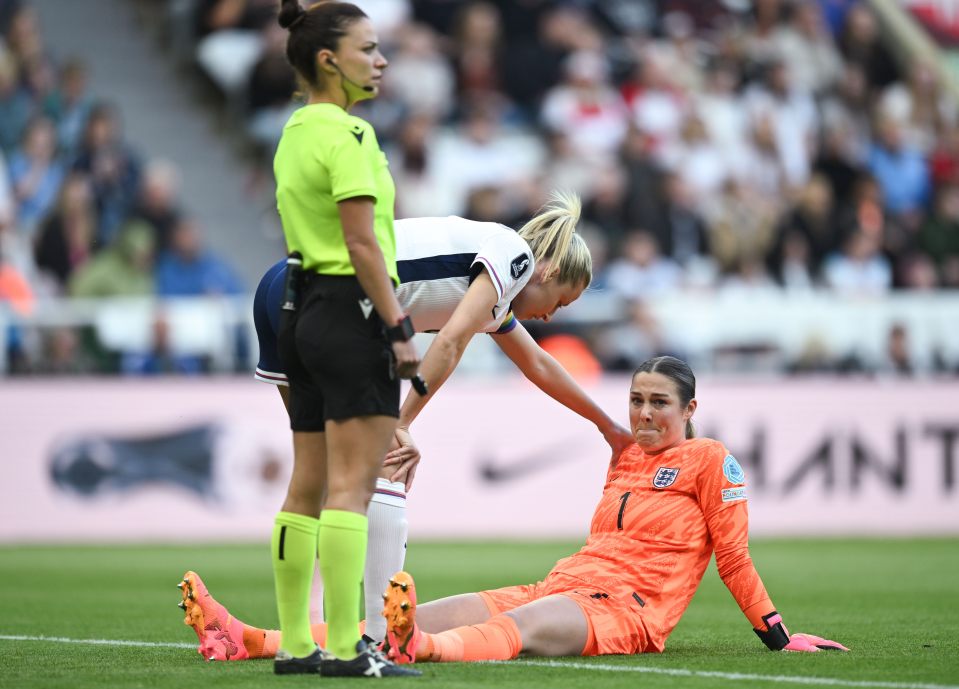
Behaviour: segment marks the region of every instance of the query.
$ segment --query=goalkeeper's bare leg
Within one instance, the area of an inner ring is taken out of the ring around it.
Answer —
[[[391,659],[400,664],[418,662],[453,662],[513,659],[521,653],[538,656],[581,655],[586,647],[589,631],[586,614],[572,599],[562,594],[546,596],[492,617],[480,594],[467,594],[433,602],[417,610],[415,587],[411,575],[400,571],[391,580],[384,597],[384,616],[387,622],[387,637],[382,649]],[[428,619],[431,627],[440,620],[445,631],[434,632],[424,631],[418,622],[422,616]]]

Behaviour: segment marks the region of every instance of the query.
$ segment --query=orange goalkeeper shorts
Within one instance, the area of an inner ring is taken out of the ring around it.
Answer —
[[[580,607],[587,621],[588,635],[586,644],[582,651],[582,656],[643,653],[648,644],[648,636],[641,617],[641,607],[631,594],[611,593],[601,591],[581,579],[559,572],[553,572],[544,581],[529,585],[520,585],[479,592],[492,615],[503,613],[547,596],[559,594],[569,597]]]

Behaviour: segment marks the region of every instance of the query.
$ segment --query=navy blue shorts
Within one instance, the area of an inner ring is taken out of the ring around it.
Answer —
[[[279,357],[277,341],[279,331],[280,309],[282,303],[286,270],[286,263],[284,258],[272,266],[261,279],[256,290],[253,303],[253,312],[255,327],[259,344],[259,357],[255,372],[255,379],[277,385],[288,386],[286,371]]]

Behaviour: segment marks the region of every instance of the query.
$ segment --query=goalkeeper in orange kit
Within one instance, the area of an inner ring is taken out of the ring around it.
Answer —
[[[847,650],[843,645],[810,634],[788,633],[749,556],[745,474],[736,460],[718,440],[693,438],[690,420],[696,408],[695,378],[686,363],[671,357],[658,357],[642,364],[632,378],[629,406],[631,427],[636,443],[623,452],[609,469],[603,495],[592,519],[588,540],[582,550],[558,562],[541,583],[459,595],[417,605],[413,580],[406,572],[395,575],[386,591],[387,638],[382,649],[396,662],[503,660],[521,655],[548,656],[659,653],[687,607],[714,553],[720,576],[758,636],[769,649],[795,651]],[[208,594],[198,576],[191,572],[185,578],[184,604],[201,641],[200,652],[212,659],[268,656],[275,650],[279,633],[251,627],[235,619]],[[322,644],[324,625],[313,625],[314,637]],[[201,631],[213,624],[217,634]]]

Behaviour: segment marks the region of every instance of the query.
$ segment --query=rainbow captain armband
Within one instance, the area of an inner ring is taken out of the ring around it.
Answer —
[[[789,643],[790,639],[789,635],[782,622],[782,618],[776,610],[762,617],[767,630],[753,629],[757,635],[770,650],[779,651],[785,648]]]

